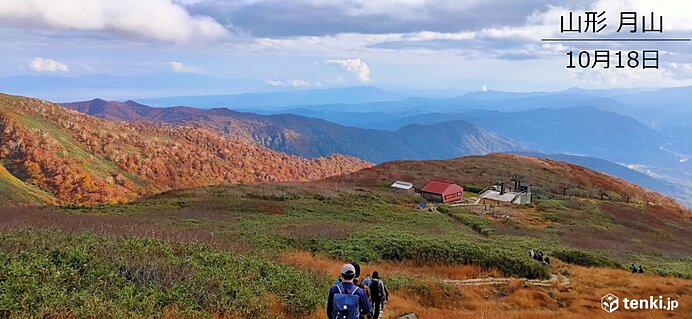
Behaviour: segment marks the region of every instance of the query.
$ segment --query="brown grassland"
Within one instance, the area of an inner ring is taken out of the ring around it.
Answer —
[[[396,318],[398,314],[415,313],[421,318],[516,318],[520,319],[541,318],[653,318],[674,317],[685,318],[690,316],[686,310],[692,302],[692,280],[643,274],[634,275],[624,270],[576,266],[558,262],[554,267],[554,271],[569,275],[570,284],[557,283],[550,287],[539,287],[526,285],[520,280],[511,281],[507,284],[476,286],[459,286],[449,292],[434,288],[424,295],[405,290],[395,291],[390,299],[384,318]],[[430,264],[426,265],[416,265],[409,263],[384,262],[374,265],[363,265],[362,273],[370,273],[375,270],[389,274],[402,274],[419,273],[439,280],[446,279],[462,279],[500,277],[497,271],[481,269],[475,266]],[[600,297],[609,293],[637,298],[647,298],[651,295],[662,295],[677,299],[682,306],[675,312],[649,312],[645,311],[607,314],[599,307]],[[302,252],[284,254],[283,259],[290,264],[317,270],[326,270],[335,278],[338,274],[342,261],[315,256]]]

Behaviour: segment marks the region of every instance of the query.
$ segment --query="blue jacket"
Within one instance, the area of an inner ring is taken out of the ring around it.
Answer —
[[[370,301],[367,296],[366,292],[359,287],[355,294],[359,296],[360,304],[360,308],[361,314],[370,314],[372,306]],[[332,319],[333,313],[333,305],[334,295],[339,293],[338,287],[332,286],[329,292],[327,307],[327,313],[328,319]],[[349,282],[342,282],[341,284],[344,289],[351,291],[356,287],[353,283]]]

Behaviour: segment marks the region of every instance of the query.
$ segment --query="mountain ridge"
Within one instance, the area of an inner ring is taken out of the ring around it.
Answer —
[[[443,125],[408,127],[397,132],[349,127],[314,118],[309,118],[291,114],[260,115],[253,113],[240,112],[224,108],[216,108],[208,110],[186,107],[153,108],[132,102],[108,102],[104,104],[103,100],[88,101],[62,104],[69,108],[84,112],[97,117],[130,121],[147,120],[157,120],[176,125],[188,125],[210,129],[231,136],[237,136],[275,150],[303,157],[315,157],[333,154],[343,154],[353,156],[377,163],[401,159],[426,159],[456,157],[465,155],[482,154],[493,152],[528,151],[530,148],[510,139],[476,127],[468,122],[460,121]]]
[[[168,190],[209,185],[277,181],[301,181],[314,180],[359,169],[371,165],[363,160],[341,155],[312,159],[306,159],[276,152],[243,140],[226,137],[206,129],[187,126],[175,127],[158,123],[136,123],[105,121],[41,100],[0,94],[0,159],[7,171],[17,178],[52,194],[63,203],[82,204],[126,202],[148,195]]]

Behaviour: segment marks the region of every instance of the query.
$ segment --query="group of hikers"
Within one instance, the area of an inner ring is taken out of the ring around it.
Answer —
[[[543,250],[536,250],[532,249],[530,250],[529,251],[529,256],[533,259],[537,261],[543,262],[546,265],[550,265],[550,260],[548,256],[544,255],[545,254],[541,251]]]
[[[643,269],[642,265],[639,265],[638,269],[637,266],[633,263],[632,262],[630,269],[632,273],[644,273],[644,269]]]
[[[360,266],[356,263],[351,263],[341,266],[341,274],[329,291],[327,309],[327,313],[328,319],[358,319],[363,318],[374,319],[378,319],[382,310],[388,301],[389,295],[388,291],[377,271],[374,271],[371,277],[368,273],[363,280],[360,279]]]

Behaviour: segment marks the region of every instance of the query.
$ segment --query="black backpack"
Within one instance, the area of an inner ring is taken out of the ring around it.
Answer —
[[[382,283],[379,279],[375,279],[373,278],[370,283],[369,288],[371,295],[373,299],[380,299],[382,298],[384,293],[382,287],[383,289]]]

